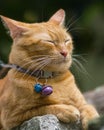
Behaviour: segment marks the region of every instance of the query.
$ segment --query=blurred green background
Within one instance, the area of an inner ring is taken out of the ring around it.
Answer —
[[[19,21],[28,22],[36,22],[47,21],[51,15],[57,11],[58,9],[63,8],[66,12],[66,26],[68,26],[71,33],[73,37],[75,50],[74,48],[74,55],[79,55],[81,56],[76,56],[77,60],[83,65],[81,65],[78,63],[73,62],[71,69],[74,74],[76,78],[76,80],[79,86],[82,91],[86,91],[90,89],[92,89],[101,85],[104,85],[104,0],[0,0],[0,14],[11,18]],[[0,20],[0,59],[7,63],[8,61],[8,57],[12,43],[12,40],[7,33]]]

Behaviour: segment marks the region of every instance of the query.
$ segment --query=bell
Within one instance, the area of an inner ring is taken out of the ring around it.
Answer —
[[[53,90],[52,86],[50,86],[46,85],[42,87],[42,95],[46,96],[51,94],[53,91]]]
[[[34,86],[34,90],[38,93],[40,93],[42,90],[42,85],[39,84],[35,84]]]

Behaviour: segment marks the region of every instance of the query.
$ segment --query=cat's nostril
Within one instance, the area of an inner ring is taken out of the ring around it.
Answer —
[[[68,53],[66,51],[63,51],[59,53],[64,56],[65,57],[66,57]]]

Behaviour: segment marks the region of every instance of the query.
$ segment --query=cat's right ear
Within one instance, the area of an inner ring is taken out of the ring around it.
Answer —
[[[21,23],[21,22],[16,21],[9,18],[5,17],[1,15],[0,16],[2,21],[4,25],[8,30],[9,28],[10,34],[10,35],[12,38],[13,39],[20,37],[22,34],[23,33],[27,31],[27,29],[22,26]]]
[[[58,10],[49,20],[49,22],[52,22],[57,24],[58,25],[64,25],[65,17],[65,11],[62,9]]]

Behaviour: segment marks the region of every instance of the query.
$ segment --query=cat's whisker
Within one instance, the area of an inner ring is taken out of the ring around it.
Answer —
[[[47,58],[48,57],[43,57],[45,58],[41,58],[34,60],[33,60],[24,64],[24,65],[20,67],[22,68],[18,68],[16,72],[15,71],[15,76],[17,73],[20,69],[25,67],[25,66],[31,64],[29,63],[33,64],[32,63],[36,64],[38,62]]]
[[[68,21],[65,26],[67,29],[69,25],[75,20],[76,16],[77,15],[73,15]]]
[[[80,19],[80,17],[78,18],[74,21],[67,27],[67,30],[68,32],[73,25],[74,24]]]
[[[20,69],[22,68],[29,64],[33,62],[34,61],[31,61],[26,63],[22,66],[20,66],[22,67],[15,70],[17,71],[13,74],[15,75],[19,72],[18,71],[22,70]]]
[[[92,78],[84,67],[77,59],[73,58],[73,64],[74,62],[77,68],[78,68],[81,73],[85,74],[88,78],[92,79]]]
[[[50,57],[51,60],[52,58],[55,59],[57,57],[53,56],[44,55],[44,57],[42,58],[38,58],[40,59],[33,60],[27,63],[25,63],[22,67],[21,65],[22,68],[31,63],[32,64],[34,65],[35,64],[34,68],[35,67],[40,65],[39,64],[42,64],[43,61],[40,60],[45,60]],[[17,74],[20,69],[20,67],[17,71],[16,69],[15,76]],[[21,77],[23,78],[26,74],[25,74]],[[30,67],[33,65],[29,66],[29,68],[32,68]],[[29,71],[29,70],[30,69],[26,70]],[[41,56],[43,56],[42,54]],[[40,61],[41,61],[42,62],[40,62]],[[39,62],[40,63],[38,63],[38,62]]]
[[[48,59],[47,63],[43,66],[39,69],[41,70],[51,62],[51,59]]]
[[[22,68],[31,63],[35,61],[32,60],[22,65],[21,68]],[[34,58],[34,56],[30,56],[32,57],[29,57],[25,59],[24,59],[20,62],[18,63],[26,62],[24,61],[32,58]],[[21,69],[20,68],[16,70],[15,74],[16,76],[17,72]],[[42,55],[41,54],[41,56],[42,56]],[[37,57],[37,56],[36,55],[36,57]],[[37,58],[37,60],[38,60],[38,59]]]
[[[44,57],[49,55],[32,55],[34,56],[30,56],[26,58],[19,62],[21,63],[28,60],[36,58],[39,58]]]
[[[21,63],[31,59],[39,58],[44,57],[49,55],[36,55],[34,56],[28,57],[24,59],[21,61],[19,62]]]
[[[29,78],[35,71],[40,70],[41,71],[44,67],[50,63],[50,62],[49,58],[48,60],[43,62],[42,64],[38,65],[32,73],[28,76],[27,81]]]
[[[38,64],[38,62],[34,64],[31,64],[31,66],[29,66],[26,72],[26,73],[25,72],[22,78],[26,75],[27,71],[28,72],[32,69],[30,68],[35,68],[37,66],[43,65],[41,64],[45,61],[40,61]],[[34,62],[33,61],[33,63],[34,63]]]
[[[48,60],[46,64],[45,62],[39,69],[40,71],[44,69],[44,67],[45,67],[50,63],[50,59],[49,62]]]
[[[36,67],[34,71],[37,71],[38,69],[41,70],[45,67],[42,65],[49,64],[50,63],[50,59],[46,59],[48,60],[43,61],[43,64],[39,66],[37,66],[37,69]],[[43,66],[43,67],[42,68],[42,66]]]
[[[88,62],[82,55],[78,55],[74,54],[71,56],[76,59],[76,58],[83,61],[83,62],[88,63]]]
[[[39,56],[32,56],[33,59],[34,57],[37,59],[32,60],[30,62],[25,63],[23,66],[21,66],[21,68],[19,68],[16,70],[15,75],[18,73],[18,71],[22,68],[23,68],[30,64],[30,66],[28,68],[25,74],[21,77],[24,78],[26,74],[30,70],[31,70],[31,68],[33,68],[33,67],[36,68],[36,70],[35,71],[37,70],[37,68],[40,68],[44,62],[45,59],[45,62],[47,61],[47,58],[48,58],[48,61],[50,59],[51,62],[53,60],[57,62],[58,58],[55,55],[50,55],[49,57],[48,55],[39,55]],[[38,57],[40,57],[38,58]],[[41,57],[40,56],[41,56]],[[23,61],[22,61],[23,62]],[[37,67],[37,68],[36,67]]]
[[[76,32],[75,31],[77,32],[86,30],[83,28],[75,27],[77,28],[70,28],[66,31],[72,32],[72,31]]]
[[[27,71],[23,74],[23,76],[20,78],[23,79],[29,71],[33,71],[29,68],[32,67],[32,65],[30,67],[27,68]],[[35,65],[34,67],[36,67]],[[35,64],[36,65],[36,64]],[[39,64],[38,65],[39,65]]]
[[[76,63],[76,66],[81,69],[79,69],[79,70],[84,73],[85,72],[86,72],[84,67],[83,66],[77,59],[73,58],[73,63]]]

